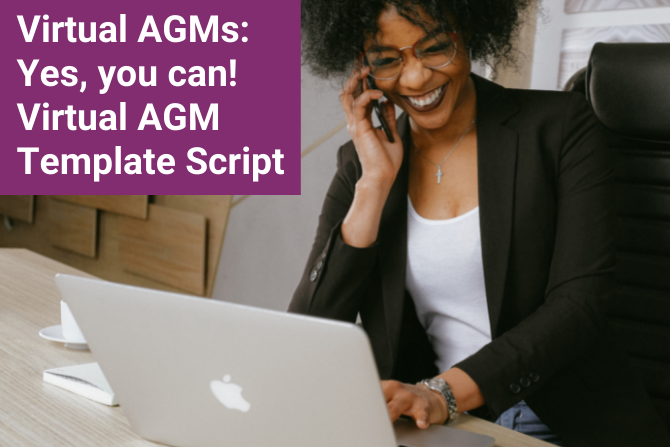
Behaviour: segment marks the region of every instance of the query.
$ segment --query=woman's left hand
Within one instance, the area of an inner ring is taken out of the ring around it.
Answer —
[[[424,385],[415,385],[407,384],[392,380],[380,382],[386,399],[388,412],[392,421],[394,421],[402,415],[411,417],[416,423],[419,428],[427,428],[432,424],[444,424],[448,417],[448,411],[446,402],[443,396],[438,392],[430,389]]]

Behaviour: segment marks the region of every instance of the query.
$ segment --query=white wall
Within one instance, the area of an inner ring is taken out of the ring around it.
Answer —
[[[236,204],[231,212],[213,295],[216,299],[280,310],[286,310],[300,278],[312,244],[322,203],[331,180],[336,172],[336,152],[339,146],[350,139],[345,127],[305,155],[302,160],[302,196],[251,196]],[[344,122],[344,115],[340,107],[338,94],[340,85],[323,81],[314,77],[303,67],[301,97],[301,150],[311,149],[315,143]]]
[[[535,41],[532,70],[531,89],[557,90],[559,67],[559,58],[562,32],[564,28],[575,28],[642,25],[670,23],[670,7],[629,9],[623,10],[584,12],[576,14],[565,14],[564,9],[565,0],[543,0],[542,4],[546,19],[539,18],[537,24],[537,32]]]

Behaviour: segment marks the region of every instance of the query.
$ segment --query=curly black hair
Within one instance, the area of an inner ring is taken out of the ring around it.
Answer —
[[[302,61],[309,66],[314,74],[325,78],[348,74],[368,35],[375,35],[378,30],[377,19],[388,5],[394,6],[400,15],[412,23],[425,29],[428,25],[418,13],[419,7],[433,19],[439,28],[450,30],[455,27],[462,33],[473,60],[480,60],[495,69],[501,63],[505,64],[515,62],[512,41],[522,22],[522,13],[534,0],[301,0],[301,27]]]

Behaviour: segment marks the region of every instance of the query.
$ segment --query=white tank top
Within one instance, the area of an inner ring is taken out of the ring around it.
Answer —
[[[406,287],[413,298],[419,320],[427,332],[437,357],[437,365],[441,373],[476,352],[491,341],[490,323],[485,290],[479,221],[479,207],[462,215],[446,220],[429,220],[422,217],[415,211],[408,196],[408,242],[406,278]]]

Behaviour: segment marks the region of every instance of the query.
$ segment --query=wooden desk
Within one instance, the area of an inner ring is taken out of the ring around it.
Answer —
[[[60,297],[52,278],[57,272],[91,277],[85,273],[29,251],[20,249],[0,249],[0,445],[17,447],[26,446],[65,446],[69,447],[110,445],[129,447],[158,445],[142,439],[133,433],[120,407],[107,407],[43,382],[42,373],[44,369],[94,362],[91,352],[67,349],[60,344],[41,339],[38,335],[40,329],[60,322]],[[496,438],[498,447],[547,447],[551,445],[464,414],[454,425],[465,430],[486,434]]]

